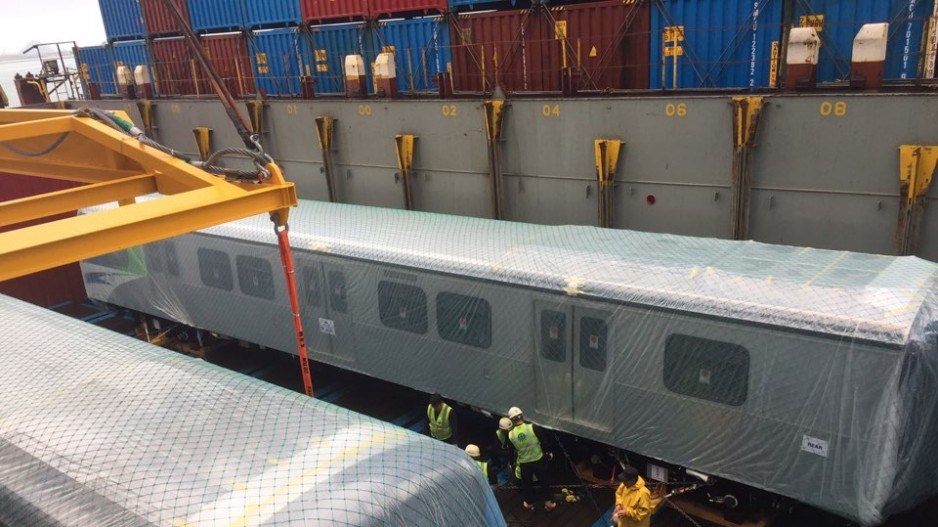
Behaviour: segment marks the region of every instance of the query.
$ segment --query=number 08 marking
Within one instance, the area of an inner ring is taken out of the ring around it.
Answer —
[[[847,103],[843,101],[837,101],[833,103],[825,101],[821,103],[819,110],[820,115],[824,117],[828,117],[832,115],[836,117],[844,117],[847,113]]]

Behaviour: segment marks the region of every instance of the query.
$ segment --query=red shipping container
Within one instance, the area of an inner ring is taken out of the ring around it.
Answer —
[[[234,97],[245,96],[256,92],[253,75],[253,67],[248,52],[246,37],[240,33],[234,33],[201,37],[202,45],[214,69]],[[204,94],[209,93],[214,94],[210,81],[200,67],[199,72],[199,80],[200,92]]]
[[[304,21],[309,22],[319,22],[327,20],[338,22],[345,20],[355,20],[367,17],[368,13],[367,0],[300,0],[301,10]]]
[[[447,0],[368,0],[368,10],[370,18],[377,18],[386,15],[392,15],[402,13],[420,12],[427,13],[445,12],[447,8]]]
[[[45,271],[10,280],[0,282],[0,294],[11,296],[40,306],[47,307],[66,302],[81,302],[86,298],[86,294],[79,266],[77,262]],[[0,173],[0,202],[23,198],[77,187],[78,183],[25,176],[4,174]],[[1,232],[73,216],[75,213],[71,213],[2,228]]]
[[[155,80],[158,84],[160,96],[195,95],[197,86],[193,79],[202,76],[196,62],[192,59],[185,40],[181,38],[152,40],[150,47],[154,62],[153,69]],[[199,93],[204,93],[204,84],[200,88]]]
[[[174,17],[164,4],[164,0],[140,0],[140,4],[146,32],[148,36],[168,35],[175,34],[181,34]],[[174,2],[180,9],[184,18],[188,23],[189,19],[187,0],[174,0]]]
[[[568,68],[574,73],[573,85],[577,90],[594,91],[625,89],[647,89],[649,81],[649,54],[650,12],[649,3],[632,0],[612,0],[601,2],[554,7],[547,9],[521,10],[462,15],[457,18],[452,27],[453,59],[453,82],[456,90],[470,92],[491,91],[497,83],[505,92],[561,92],[563,69]]]

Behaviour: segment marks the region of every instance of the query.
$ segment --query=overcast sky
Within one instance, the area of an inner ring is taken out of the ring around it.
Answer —
[[[19,53],[30,42],[76,41],[80,45],[94,45],[103,43],[106,39],[97,0],[0,0],[0,53]]]

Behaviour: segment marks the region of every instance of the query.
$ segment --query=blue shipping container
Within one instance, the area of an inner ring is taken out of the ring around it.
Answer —
[[[302,18],[299,0],[245,0],[246,22],[250,28],[275,27],[302,24]]]
[[[111,46],[91,46],[79,48],[80,70],[85,81],[96,84],[101,95],[117,95],[116,73]]]
[[[137,0],[98,0],[108,42],[116,40],[142,39],[145,33],[140,6]]]
[[[187,0],[191,26],[194,31],[199,33],[238,30],[245,28],[245,21],[244,8],[242,0]]]
[[[112,45],[112,54],[115,64],[115,72],[117,66],[125,65],[133,72],[137,67],[142,65],[148,68],[153,88],[155,90],[156,84],[152,82],[153,78],[153,74],[146,42],[142,41],[136,41],[118,42]]]
[[[312,75],[316,82],[315,91],[319,93],[345,93],[344,70],[345,56],[352,54],[361,54],[365,62],[368,93],[373,93],[373,87],[370,61],[375,57],[373,41],[364,30],[363,24],[356,23],[317,26],[311,27],[312,37],[308,54]]]
[[[776,86],[782,31],[782,0],[666,0],[652,8],[651,62],[650,83],[652,89],[739,88],[756,88]],[[675,69],[678,77],[675,83]]]
[[[257,31],[253,33],[250,47],[256,85],[260,91],[269,95],[296,95],[300,93],[300,76],[305,75],[309,63],[304,60],[306,56],[301,45],[299,28],[282,28],[271,30]]]
[[[890,23],[885,74],[886,79],[915,79],[918,75],[923,29],[927,24],[933,5],[932,0],[806,0],[801,2],[795,2],[792,25],[797,27],[811,25],[817,28],[823,45],[820,50],[817,76],[818,82],[848,80],[851,67],[853,40],[863,24],[886,22]]]
[[[407,20],[395,20],[379,23],[375,32],[376,52],[387,51],[394,51],[399,91],[406,92],[434,91],[438,89],[438,74],[450,71],[451,61],[450,28],[444,17],[426,17]]]

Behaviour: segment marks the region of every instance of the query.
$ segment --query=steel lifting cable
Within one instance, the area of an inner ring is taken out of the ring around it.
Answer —
[[[226,149],[209,158],[213,163],[226,154],[245,155],[250,158],[269,175],[269,171],[276,171],[279,175],[279,169],[272,158],[265,153],[257,135],[250,132],[246,123],[235,105],[234,99],[208,59],[197,38],[176,3],[171,0],[161,0],[174,19],[176,24],[183,34],[190,49],[209,77],[216,93],[219,97],[228,116],[247,149]],[[305,395],[313,397],[313,389],[304,330],[299,311],[299,303],[295,277],[295,267],[288,235],[289,225],[276,213],[272,213],[271,218],[278,241],[278,247],[284,271],[288,295],[290,302]]]

